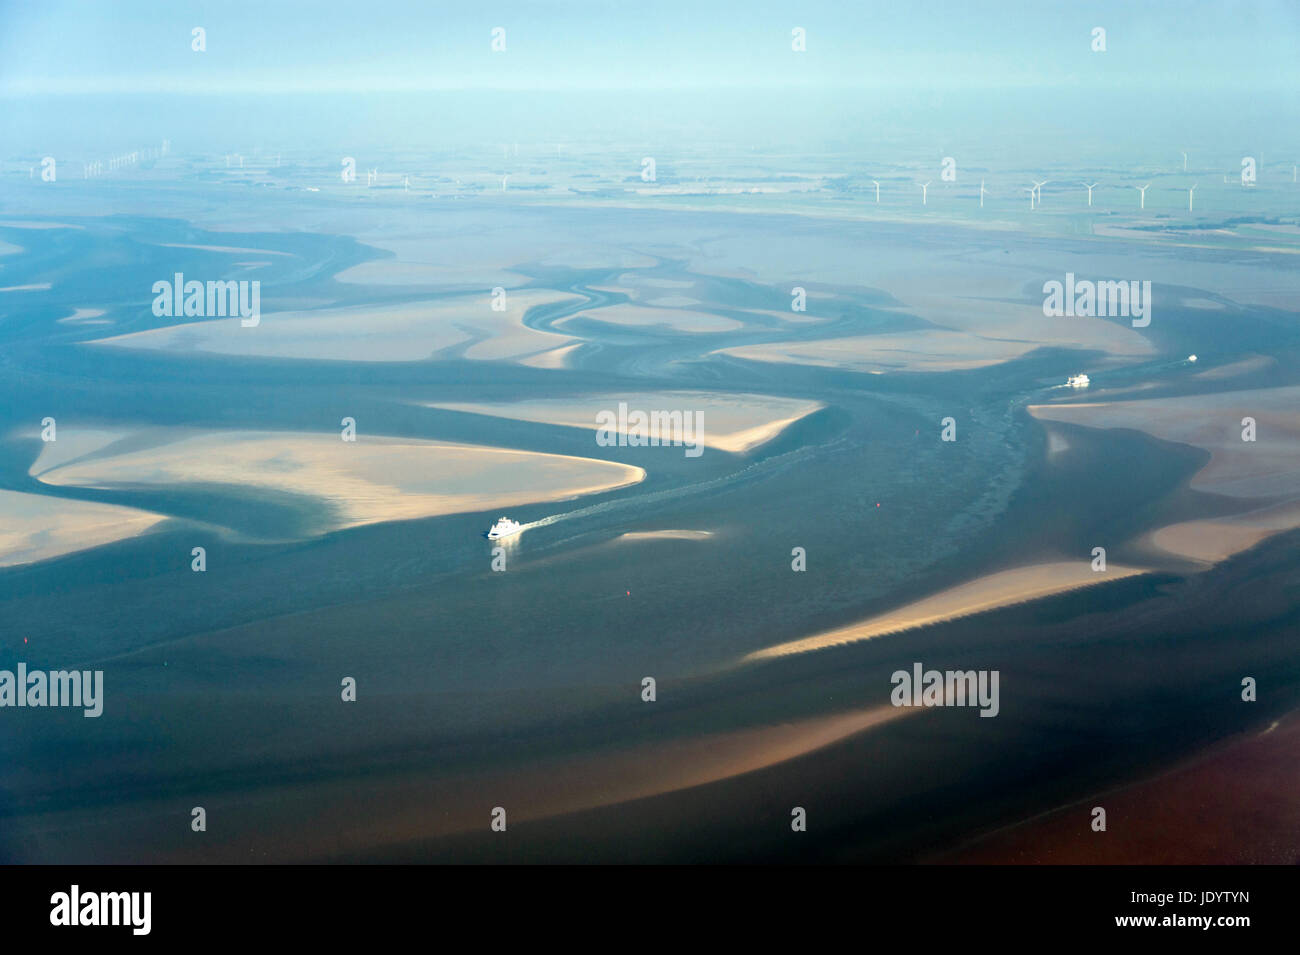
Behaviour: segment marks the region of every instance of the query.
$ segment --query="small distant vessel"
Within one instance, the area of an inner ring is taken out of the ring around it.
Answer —
[[[503,516],[492,527],[487,534],[488,540],[496,540],[511,536],[518,533],[523,528],[520,523]]]
[[[1088,375],[1084,374],[1079,374],[1068,378],[1066,384],[1068,387],[1079,388],[1087,388],[1090,384],[1090,379]]]
[[[1188,362],[1193,363],[1197,361],[1198,359],[1196,354],[1190,354],[1187,359]]]

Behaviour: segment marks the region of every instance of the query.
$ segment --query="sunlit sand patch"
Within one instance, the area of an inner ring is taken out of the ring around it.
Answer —
[[[898,302],[898,310],[926,319],[936,326],[994,339],[1022,340],[1055,347],[1097,350],[1116,356],[1145,356],[1155,354],[1155,346],[1127,321],[1083,316],[1045,317],[1042,308],[1042,272],[1038,267],[1000,268],[995,260],[958,263],[953,267],[916,269],[913,265],[895,274],[882,276],[877,283]],[[1112,263],[1102,258],[1095,267],[1104,268]]]
[[[800,324],[825,322],[830,320],[833,316],[822,313],[822,310],[798,312],[789,309],[781,311],[765,309],[745,309],[744,312],[775,318],[785,322]]]
[[[1276,359],[1269,356],[1254,356],[1197,373],[1194,377],[1200,380],[1221,380],[1252,373],[1276,366]]]
[[[1167,298],[1163,286],[1179,286],[1189,298],[1199,297],[1193,290],[1210,290],[1222,300],[1240,304],[1258,304],[1294,310],[1300,309],[1295,282],[1281,279],[1278,264],[1261,257],[1249,263],[1234,253],[1188,258],[1170,253],[1172,246],[1195,247],[1196,243],[1156,238],[1145,232],[1129,232],[1124,237],[1134,241],[1121,243],[1097,242],[1070,252],[1071,272],[1090,279],[1135,277],[1134,268],[1156,285],[1153,321],[1159,325],[1185,295],[1180,291]],[[889,291],[909,310],[942,326],[958,326],[967,307],[979,309],[983,300],[1029,301],[1026,321],[1047,320],[1041,315],[1042,283],[1048,279],[1063,280],[1066,270],[1060,263],[1059,253],[1044,247],[1016,255],[1014,264],[995,250],[976,251],[959,260],[943,259],[918,268],[914,255],[891,272],[882,270],[878,261],[852,281],[867,282]],[[1146,330],[1132,328],[1127,322],[1087,319],[1088,324],[1111,324],[1111,333],[1124,333],[1136,341],[1144,338]],[[1056,323],[1077,323],[1077,318],[1061,317]],[[1201,247],[1223,249],[1212,241]],[[978,325],[973,331],[992,334]],[[1023,337],[1036,337],[1032,329]],[[1111,347],[1100,349],[1114,355]]]
[[[1300,497],[1300,386],[1135,401],[1034,405],[1028,409],[1037,418],[1101,429],[1122,428],[1144,432],[1162,440],[1192,445],[1211,452],[1209,464],[1191,478],[1194,489],[1247,499]],[[1242,418],[1253,417],[1257,424],[1257,441],[1242,441]]]
[[[612,805],[707,784],[761,770],[829,746],[854,735],[908,715],[910,709],[885,705],[786,723],[704,735],[664,744],[652,744],[606,755],[597,762],[589,763],[580,774],[563,773],[551,786],[543,786],[539,778],[532,779],[527,790],[537,796],[524,811],[524,818],[538,818],[600,806]],[[601,785],[584,784],[576,793],[572,783],[576,775],[586,780],[601,779]]]
[[[75,308],[73,314],[57,320],[63,324],[79,324],[94,325],[109,324],[108,320],[99,318],[106,312],[102,309]]]
[[[84,226],[77,224],[73,224],[43,221],[18,221],[4,220],[0,222],[0,227],[20,229],[39,230],[62,229],[72,229],[83,230]]]
[[[561,369],[569,367],[569,360],[573,353],[581,346],[582,342],[575,342],[574,344],[566,345],[520,359],[519,364],[533,367],[551,369]]]
[[[897,310],[932,322],[932,328],[878,335],[864,335],[821,341],[764,344],[728,349],[726,353],[754,360],[797,363],[865,372],[962,370],[986,367],[1014,360],[1041,346],[1102,352],[1118,360],[1154,355],[1155,347],[1132,326],[1096,317],[1049,318],[1043,315],[1041,304],[1024,304],[1025,270],[976,268],[977,262],[967,266],[948,273],[910,268],[879,277],[878,285],[900,303]],[[812,297],[807,315],[816,313],[818,301]]]
[[[1268,507],[1250,509],[1240,514],[1180,522],[1145,535],[1143,543],[1158,551],[1210,565],[1252,547],[1273,534],[1300,527],[1300,386],[1139,401],[1030,406],[1029,411],[1037,418],[1097,428],[1126,428],[1141,431],[1163,440],[1196,446],[1210,452],[1210,461],[1189,481],[1191,488],[1248,501],[1273,501]],[[1242,418],[1256,418],[1257,441],[1242,441]]]
[[[638,305],[650,308],[686,308],[697,307],[703,304],[700,298],[678,292],[679,288],[692,288],[695,283],[689,282],[660,284],[635,280],[635,275],[623,276],[634,280],[619,284],[602,284],[589,286],[595,290],[625,296]]]
[[[0,287],[0,292],[14,292],[35,291],[48,290],[52,287],[50,283],[35,283],[31,284],[4,287]]]
[[[634,541],[665,539],[698,541],[710,539],[714,532],[697,530],[676,529],[641,532],[629,532],[618,536],[614,541]]]
[[[494,312],[487,294],[452,299],[379,306],[364,306],[264,313],[258,326],[243,328],[238,317],[173,325],[99,340],[91,344],[123,348],[193,352],[260,357],[390,362],[427,360],[440,351],[482,337],[467,348],[465,358],[477,360],[509,360],[549,351],[573,339],[528,328],[521,323],[526,311],[536,305],[579,299],[572,295],[546,290],[532,290],[509,294],[505,311]]]
[[[162,515],[127,507],[4,490],[0,490],[0,568],[45,560],[139,535],[166,518]]]
[[[871,335],[807,341],[739,346],[721,349],[720,353],[751,361],[807,365],[845,370],[880,373],[892,371],[933,372],[980,368],[1012,360],[1037,347],[1034,342],[996,341],[951,331],[933,329],[907,333]]]
[[[759,771],[817,751],[889,723],[922,712],[919,708],[884,705],[781,723],[699,735],[673,741],[638,744],[588,755],[549,759],[510,769],[450,777],[411,776],[385,789],[383,804],[370,804],[365,814],[330,809],[312,830],[330,832],[329,851],[400,844],[414,840],[482,829],[482,792],[493,792],[494,803],[510,807],[511,822],[541,819],[630,802],[705,785]],[[437,813],[428,812],[431,803],[440,807]]]
[[[589,287],[596,291],[626,296],[633,305],[622,304],[605,308],[631,309],[695,309],[691,314],[703,314],[704,302],[696,297],[673,293],[665,294],[664,289],[646,287],[636,284],[622,285],[594,284]],[[621,317],[617,324],[658,324],[661,316],[646,314],[647,321],[641,321],[635,310]],[[599,320],[607,309],[601,309],[583,313]],[[709,316],[721,320],[727,320],[722,316]],[[695,283],[682,283],[690,287]],[[703,327],[705,331],[714,329]]]
[[[1145,573],[1144,569],[1109,563],[1105,572],[1094,572],[1088,559],[1074,561],[1045,563],[995,573],[949,589],[861,622],[805,638],[780,644],[748,654],[741,662],[749,662],[815,651],[943,622],[990,610]]]
[[[108,347],[262,357],[364,361],[407,361],[425,359],[438,350],[469,340],[469,334],[453,326],[454,313],[445,308],[440,315],[432,303],[408,303],[399,305],[264,313],[257,327],[243,328],[238,317],[184,323],[97,340],[89,344]]]
[[[590,285],[593,289],[626,296],[633,302],[649,305],[666,305],[680,298],[683,304],[697,305],[699,302],[685,295],[684,291],[694,288],[697,283],[693,280],[683,281],[644,276],[637,273],[629,272],[622,275],[612,282]]]
[[[687,332],[705,333],[731,331],[742,328],[743,324],[732,319],[703,312],[669,308],[653,308],[645,306],[625,304],[617,304],[596,309],[586,310],[566,320],[563,325],[582,318],[623,326],[643,326],[647,327],[665,325],[675,330]]]
[[[174,243],[161,243],[159,247],[170,248],[180,248],[232,254],[249,254],[283,256],[291,256],[291,253],[257,248],[247,248],[223,246]]]
[[[388,257],[363,262],[337,273],[335,279],[340,282],[391,286],[418,285],[449,289],[481,289],[485,292],[497,286],[513,289],[527,282],[528,277],[511,269],[513,264],[530,260],[536,253],[537,243],[547,241],[537,233],[491,230],[463,230],[453,223],[440,224],[436,212],[432,220],[423,218],[409,229],[403,229],[397,222],[387,221],[381,227],[354,233],[357,239],[370,247],[391,253]]]
[[[57,440],[41,443],[41,450],[36,462],[31,467],[29,473],[39,478],[43,471],[61,466],[74,460],[95,454],[127,436],[126,431],[91,428],[75,428],[64,424],[57,432]],[[33,440],[41,437],[38,430],[16,432],[14,436]]]
[[[484,830],[483,793],[493,793],[491,804],[508,807],[510,825],[618,805],[719,782],[773,767],[902,720],[922,718],[923,708],[885,705],[664,741],[636,743],[585,754],[531,760],[517,766],[451,773],[433,770],[387,775],[381,787],[359,787],[354,779],[295,781],[230,791],[219,800],[224,813],[242,816],[255,813],[261,825],[273,828],[281,837],[267,843],[258,858],[264,862],[315,860]],[[28,832],[86,828],[86,811],[30,814],[24,820]],[[129,818],[116,811],[94,813],[94,833],[131,832],[143,814],[138,803]],[[219,835],[207,850],[210,861],[247,861],[248,841]],[[162,861],[184,861],[193,851],[176,846]],[[151,804],[144,810],[152,816],[165,807]],[[118,845],[136,845],[133,834]]]
[[[697,299],[680,295],[668,295],[646,300],[646,305],[654,307],[662,307],[675,308],[697,306],[702,303]]]
[[[791,424],[823,407],[818,401],[745,394],[730,395],[699,392],[653,392],[533,400],[521,402],[431,403],[431,407],[554,425],[601,430],[597,415],[608,410],[617,418],[619,403],[624,401],[630,410],[692,411],[703,417],[693,419],[701,423],[699,436],[704,446],[732,453],[742,453],[769,441]]]
[[[1229,517],[1187,521],[1161,528],[1143,538],[1142,543],[1169,554],[1208,564],[1214,564],[1251,548],[1271,536],[1300,526],[1300,505],[1294,502]]]
[[[1041,305],[1027,306],[994,301],[936,298],[919,295],[908,301],[907,310],[942,326],[959,330],[985,338],[1024,341],[1038,346],[1100,351],[1110,356],[1128,358],[1148,357],[1156,354],[1155,346],[1127,321],[1114,321],[1103,318],[1082,316],[1050,317],[1043,315]]]
[[[475,343],[466,350],[465,357],[472,360],[517,360],[529,357],[538,357],[561,347],[578,344],[573,338],[527,327],[523,322],[524,314],[533,306],[563,302],[572,302],[580,300],[577,296],[550,290],[531,290],[510,293],[507,298],[508,307],[503,312],[494,312],[485,306],[481,314],[476,310],[471,317],[459,319],[458,323],[488,336],[486,340]]]
[[[517,286],[527,280],[526,276],[503,269],[479,268],[469,270],[428,262],[380,259],[361,263],[339,272],[334,279],[347,283],[392,286],[413,285],[436,286],[480,286],[487,289],[499,286],[509,288]]]
[[[59,464],[49,450],[78,435],[63,431],[32,466],[31,473],[45,483],[58,486],[174,488],[188,484],[218,484],[261,488],[309,496],[325,505],[329,516],[324,522],[336,528],[569,499],[639,483],[646,475],[642,469],[600,460],[496,448],[387,437],[359,436],[355,443],[343,442],[337,433],[249,432],[195,433],[175,429],[168,443],[117,452],[101,438],[82,442],[82,448],[97,448],[97,452],[65,457]],[[161,429],[148,433],[157,442]]]

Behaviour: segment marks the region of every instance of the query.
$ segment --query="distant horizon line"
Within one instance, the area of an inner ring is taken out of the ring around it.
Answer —
[[[1247,81],[1194,86],[1172,81],[1167,85],[1122,80],[1116,77],[1101,83],[1063,79],[1049,82],[947,82],[924,86],[877,81],[818,83],[808,81],[747,83],[734,81],[698,82],[670,84],[620,84],[596,86],[512,84],[374,85],[341,85],[337,83],[317,86],[263,84],[221,87],[147,86],[59,88],[62,81],[29,81],[20,86],[0,85],[0,99],[70,96],[209,95],[314,95],[454,93],[625,93],[688,92],[708,90],[780,92],[835,91],[901,91],[921,96],[939,93],[1012,92],[1151,93],[1187,94],[1227,94],[1249,88],[1254,94],[1274,93],[1296,98],[1295,88],[1283,82],[1271,87]]]

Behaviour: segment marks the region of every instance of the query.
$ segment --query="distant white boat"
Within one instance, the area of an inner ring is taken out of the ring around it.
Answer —
[[[1087,388],[1090,384],[1090,379],[1088,375],[1084,374],[1079,374],[1068,378],[1066,384],[1068,387],[1077,388]]]
[[[1197,354],[1190,354],[1187,359],[1187,361],[1193,363],[1197,361]]]
[[[496,540],[512,536],[520,532],[522,528],[521,524],[508,518],[503,516],[492,526],[487,535],[489,540]]]

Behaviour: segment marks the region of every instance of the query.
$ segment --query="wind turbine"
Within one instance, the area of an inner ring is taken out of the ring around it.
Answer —
[[[986,192],[985,185],[985,181],[981,179],[979,197],[980,203],[980,207],[982,210],[984,203],[984,196]]]
[[[1034,181],[1034,188],[1037,198],[1038,205],[1041,206],[1041,187],[1044,185],[1049,183],[1050,181],[1045,180],[1041,182]]]
[[[931,180],[924,184],[920,184],[923,194],[923,205],[927,205],[927,193],[928,187],[931,183]]]
[[[1182,152],[1183,160],[1183,171],[1186,172],[1187,170],[1187,166],[1188,156],[1186,152]]]
[[[404,191],[409,191],[409,176],[404,176]]]
[[[875,200],[878,205],[879,202],[879,197],[880,183],[875,180],[871,180],[876,189],[876,193]]]
[[[1032,187],[1024,190],[1029,193],[1031,205],[1031,211],[1034,207],[1035,199],[1035,191]]]
[[[1194,192],[1198,184],[1194,184],[1193,186],[1189,188],[1189,212],[1193,211],[1193,204]]]
[[[1141,197],[1140,202],[1140,208],[1145,209],[1145,193],[1151,184],[1149,183],[1143,186],[1134,186],[1140,193]]]
[[[510,174],[504,174],[502,180],[502,192],[506,191],[507,185],[506,186],[509,175]]]
[[[1088,206],[1091,207],[1092,205],[1092,191],[1099,183],[1088,184],[1086,183],[1082,183],[1088,190]]]

